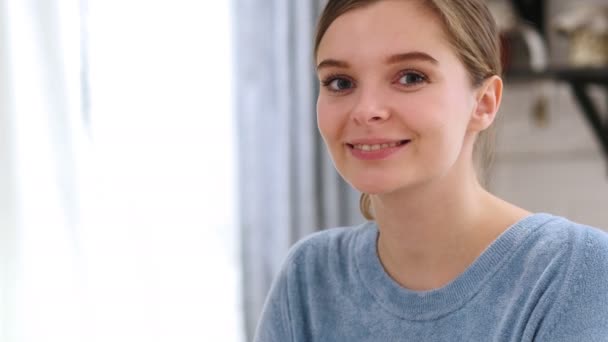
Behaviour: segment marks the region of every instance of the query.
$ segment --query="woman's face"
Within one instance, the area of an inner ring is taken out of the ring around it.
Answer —
[[[471,163],[470,147],[474,141],[474,135],[468,127],[476,102],[476,96],[465,68],[451,48],[438,18],[418,1],[384,0],[365,7],[350,11],[336,19],[327,30],[319,46],[317,56],[317,70],[321,85],[317,106],[318,126],[338,171],[348,183],[362,192],[373,194],[389,193],[397,190],[430,182],[452,172],[461,161]]]

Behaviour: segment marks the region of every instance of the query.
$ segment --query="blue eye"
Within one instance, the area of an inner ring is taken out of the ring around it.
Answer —
[[[426,77],[418,73],[412,72],[407,72],[402,74],[398,81],[401,84],[407,86],[411,86],[416,85],[422,83],[426,81]]]
[[[354,83],[350,81],[343,78],[337,78],[328,83],[328,87],[332,89],[333,90],[338,90],[336,91],[344,90],[352,88],[353,84]]]
[[[342,90],[351,88],[352,84],[352,82],[348,80],[344,79],[334,79],[330,84],[334,89],[338,90]]]
[[[344,91],[350,89],[354,86],[352,81],[346,78],[342,77],[331,76],[321,83],[331,91],[335,92],[339,92]]]

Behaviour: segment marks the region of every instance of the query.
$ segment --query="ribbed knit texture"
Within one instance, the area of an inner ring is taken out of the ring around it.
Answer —
[[[408,341],[578,341],[608,341],[608,234],[597,229],[577,224],[560,217],[544,214],[534,214],[513,225],[494,241],[462,274],[442,288],[429,291],[411,291],[400,286],[384,270],[377,255],[376,243],[379,231],[372,221],[357,227],[336,228],[317,233],[301,241],[293,247],[269,294],[255,337],[256,342]]]

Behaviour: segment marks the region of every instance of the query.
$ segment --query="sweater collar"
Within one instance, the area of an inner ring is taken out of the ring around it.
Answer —
[[[442,288],[426,291],[413,291],[401,286],[386,273],[379,259],[377,251],[378,228],[375,222],[370,222],[360,231],[355,244],[355,261],[361,281],[377,302],[386,310],[403,319],[419,321],[438,319],[458,309],[471,300],[476,293],[489,281],[535,228],[551,220],[554,216],[542,213],[531,215],[517,222],[500,235],[463,273]]]

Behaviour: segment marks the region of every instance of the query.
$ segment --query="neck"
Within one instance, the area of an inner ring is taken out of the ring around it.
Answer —
[[[526,216],[526,212],[496,198],[483,189],[474,176],[462,181],[463,177],[446,178],[416,188],[398,191],[394,193],[372,196],[373,207],[380,233],[378,243],[378,251],[380,259],[388,273],[403,286],[415,290],[427,290],[443,286],[459,275],[507,228],[518,220]]]

